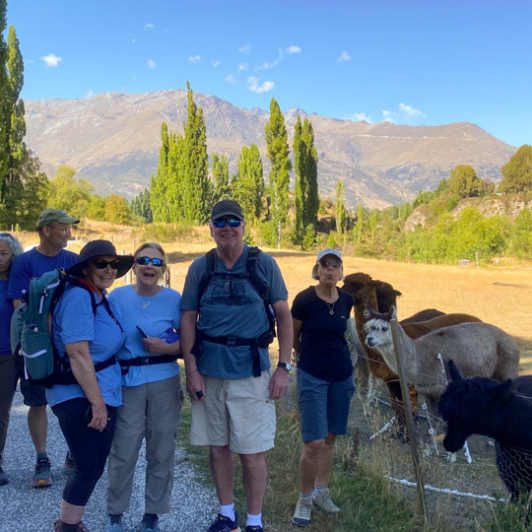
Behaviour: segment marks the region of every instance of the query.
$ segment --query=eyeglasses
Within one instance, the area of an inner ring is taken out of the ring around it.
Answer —
[[[108,266],[115,270],[119,268],[120,264],[120,260],[116,259],[109,261],[108,261],[104,259],[99,259],[92,261],[92,263],[97,269],[103,270]]]
[[[320,264],[323,268],[332,267],[335,269],[339,269],[342,265],[342,263],[341,261],[333,260],[322,260],[324,261],[320,261]]]
[[[218,228],[222,228],[226,226],[228,223],[230,227],[235,228],[240,226],[242,222],[241,220],[232,218],[228,219],[223,218],[219,218],[215,220],[212,220],[212,224],[216,227]]]
[[[56,226],[52,225],[47,226],[50,227],[52,229],[54,229],[63,233],[64,234],[71,232],[71,227],[69,226],[65,228],[65,227]]]
[[[160,267],[164,266],[164,260],[159,258],[152,258],[145,256],[141,256],[143,257],[137,257],[136,262],[140,265],[146,266],[147,265],[151,262],[151,264],[155,267]]]

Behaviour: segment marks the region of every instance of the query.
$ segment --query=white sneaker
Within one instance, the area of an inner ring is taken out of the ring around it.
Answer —
[[[306,498],[299,498],[297,502],[295,511],[294,515],[292,519],[292,524],[297,526],[304,527],[309,526],[311,521],[311,513],[313,504],[311,496]]]
[[[330,495],[329,488],[324,488],[326,489],[320,490],[317,495],[314,491],[312,498],[313,503],[324,511],[328,513],[336,513],[340,511],[340,508],[331,500]]]

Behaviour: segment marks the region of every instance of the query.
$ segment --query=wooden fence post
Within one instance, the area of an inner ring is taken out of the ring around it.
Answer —
[[[418,511],[423,517],[426,524],[427,517],[424,485],[416,436],[414,429],[414,421],[405,369],[401,359],[403,359],[401,350],[402,348],[398,340],[397,328],[401,326],[394,318],[390,322],[399,379],[406,415],[407,432],[409,437],[418,497]]]

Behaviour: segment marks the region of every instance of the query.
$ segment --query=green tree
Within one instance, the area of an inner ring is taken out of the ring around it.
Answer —
[[[105,217],[106,221],[116,224],[128,224],[130,221],[130,213],[128,204],[126,199],[115,194],[112,194],[107,197],[105,208]]]
[[[278,248],[280,248],[281,238],[281,230],[282,224],[287,220],[288,210],[289,174],[291,167],[291,162],[289,158],[289,150],[287,132],[283,115],[278,104],[273,97],[270,104],[270,118],[265,127],[265,132],[267,148],[267,153],[271,166],[269,178],[269,193],[271,201],[271,214],[273,223],[277,231],[277,242]]]
[[[61,209],[66,211],[73,216],[80,218],[87,216],[88,211],[92,200],[92,187],[88,181],[75,178],[76,170],[67,165],[62,165],[57,169],[55,177],[50,182],[50,190],[47,202],[49,208]]]
[[[346,211],[344,203],[345,195],[345,187],[344,180],[340,179],[337,183],[336,190],[335,209],[335,213],[336,229],[337,233],[342,234],[345,232],[346,220]]]
[[[149,189],[145,189],[137,195],[131,202],[130,209],[132,216],[136,217],[141,220],[145,223],[151,223],[153,220],[153,215],[151,210],[150,201],[150,193]]]
[[[448,183],[448,188],[452,194],[454,194],[461,198],[473,197],[477,197],[481,195],[483,191],[482,180],[478,178],[473,167],[469,165],[459,165],[452,169]]]
[[[261,219],[263,211],[264,182],[263,173],[263,167],[259,150],[256,144],[252,144],[249,148],[244,145],[237,161],[237,173],[233,178],[231,182],[231,196],[242,206],[247,221],[255,224]]]
[[[193,99],[193,92],[190,88],[190,84],[187,80],[187,119],[184,125],[184,150],[182,157],[185,171],[184,194],[184,223],[202,224],[208,220],[212,201],[212,186],[208,176],[208,160],[205,122],[202,109],[197,107]]]
[[[155,176],[151,175],[150,190],[150,204],[153,215],[154,222],[170,222],[170,215],[167,197],[167,192],[169,176],[168,168],[169,164],[170,140],[167,124],[164,121],[161,126],[161,140],[162,144],[159,150],[159,157],[157,169]]]
[[[528,145],[522,145],[517,151],[501,169],[503,177],[499,185],[498,190],[505,193],[515,193],[528,192],[532,190],[532,146]]]
[[[87,217],[91,219],[96,220],[105,221],[106,217],[106,198],[98,196],[92,196],[91,201],[89,208],[87,212]]]
[[[220,200],[229,196],[229,174],[227,157],[224,153],[221,157],[217,153],[213,153],[212,156],[211,164],[213,176],[214,188],[214,202],[220,201]]]
[[[5,0],[0,0],[0,227],[10,227],[15,221],[22,228],[34,227],[36,218],[45,205],[47,190],[46,176],[40,170],[40,164],[27,149],[23,140],[26,133],[24,104],[20,97],[24,79],[24,66],[15,27],[9,26],[7,42],[3,39],[6,28],[6,14],[7,4]]]

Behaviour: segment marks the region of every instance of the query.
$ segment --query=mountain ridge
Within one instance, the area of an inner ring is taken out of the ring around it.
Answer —
[[[496,181],[501,179],[500,170],[516,150],[473,123],[465,122],[435,126],[417,126],[397,125],[386,122],[374,124],[325,117],[293,107],[284,113],[290,145],[293,137],[293,128],[298,114],[309,119],[313,126],[318,157],[319,192],[322,197],[334,198],[337,179],[345,179],[345,203],[352,208],[361,202],[365,207],[380,208],[412,200],[418,190],[435,189],[440,180],[449,176],[450,170],[459,164],[471,164],[481,178]],[[187,110],[187,91],[182,89],[168,89],[151,93],[131,94],[108,92],[81,99],[26,100],[26,143],[40,159],[44,170],[51,178],[60,164],[67,164],[75,168],[79,176],[91,182],[98,193],[105,194],[115,192],[131,198],[147,186],[157,167],[161,123],[166,122],[170,131],[182,132]],[[243,146],[256,143],[263,159],[265,180],[269,172],[264,129],[270,113],[258,108],[248,109],[240,108],[215,96],[194,93],[194,102],[203,109],[206,124],[208,153],[227,154],[231,173],[235,173],[237,160]]]

